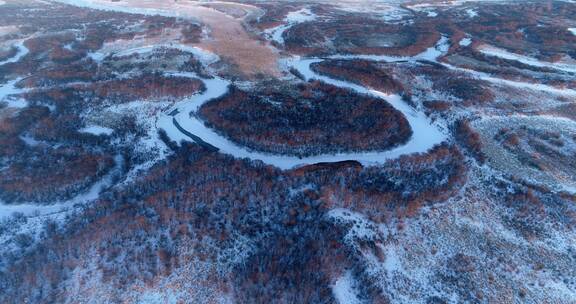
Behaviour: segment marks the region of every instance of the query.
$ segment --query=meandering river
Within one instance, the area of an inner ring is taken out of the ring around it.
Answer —
[[[422,113],[417,111],[404,102],[400,95],[390,95],[355,84],[320,75],[315,72],[310,68],[311,64],[325,60],[317,58],[308,59],[298,58],[293,58],[286,61],[287,65],[297,70],[308,80],[315,79],[336,86],[376,97],[390,104],[406,117],[413,131],[413,135],[407,143],[389,150],[376,152],[363,152],[328,154],[324,154],[306,157],[273,154],[256,151],[238,145],[220,134],[215,130],[206,126],[204,122],[195,115],[201,106],[212,99],[217,98],[227,93],[230,81],[217,77],[210,79],[202,79],[207,87],[205,92],[182,101],[177,104],[163,115],[158,122],[158,126],[166,131],[170,138],[177,142],[184,140],[190,141],[192,138],[180,131],[173,123],[173,118],[180,127],[200,138],[206,143],[218,148],[220,152],[239,158],[246,158],[254,160],[259,160],[283,169],[288,169],[304,165],[322,162],[336,162],[348,160],[354,160],[366,165],[377,165],[406,154],[425,152],[446,139],[446,135],[441,125],[432,122]],[[193,73],[177,73],[178,76],[198,77]]]

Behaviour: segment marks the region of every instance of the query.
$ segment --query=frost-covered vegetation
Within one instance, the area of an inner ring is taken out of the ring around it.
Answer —
[[[410,138],[412,132],[408,123],[401,113],[394,109],[383,100],[357,94],[353,92],[318,82],[294,85],[263,84],[263,89],[252,92],[243,91],[237,88],[231,88],[228,94],[204,105],[199,112],[209,126],[216,128],[239,144],[253,149],[271,153],[304,156],[319,154],[380,150],[385,150],[404,143]]]
[[[547,303],[572,303],[576,297],[576,171],[575,42],[573,1],[433,1],[336,2],[261,1],[223,2],[61,0],[78,6],[35,0],[0,0],[0,303]]]

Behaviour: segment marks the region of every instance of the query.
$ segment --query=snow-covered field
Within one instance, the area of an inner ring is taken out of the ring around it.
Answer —
[[[558,167],[552,167],[545,170],[539,170],[522,163],[516,155],[507,150],[499,143],[493,139],[502,128],[510,128],[524,125],[533,127],[543,131],[555,132],[565,139],[562,149],[559,152],[569,157],[576,153],[576,145],[571,137],[576,133],[576,122],[565,118],[550,116],[526,116],[518,115],[516,116],[508,116],[486,117],[474,123],[474,126],[482,133],[482,140],[485,146],[484,150],[490,160],[490,164],[499,171],[507,173],[512,176],[517,176],[531,183],[545,186],[556,191],[565,191],[571,193],[576,193],[576,181],[570,172],[565,172],[566,168]],[[544,158],[549,156],[542,155]]]
[[[215,183],[196,183],[214,177],[209,170],[203,179],[193,177],[165,192],[168,203],[157,202],[152,181],[178,177],[164,172],[173,168],[172,151],[157,134],[162,128],[173,141],[192,141],[173,122],[232,157],[258,160],[285,170],[312,163],[356,160],[370,167],[404,155],[426,151],[446,140],[463,154],[462,169],[458,174],[464,181],[453,189],[434,188],[424,193],[418,183],[405,185],[402,178],[383,176],[398,187],[403,198],[438,191],[449,192],[441,199],[427,201],[417,207],[395,201],[387,202],[389,193],[362,193],[363,182],[372,182],[371,172],[384,173],[394,164],[396,170],[412,170],[412,163],[401,161],[382,168],[368,168],[351,181],[341,179],[340,187],[353,184],[351,192],[312,178],[296,176],[293,188],[284,189],[291,198],[266,206],[286,206],[320,193],[319,223],[332,225],[339,240],[337,249],[348,255],[321,269],[334,300],[341,304],[366,303],[374,290],[391,303],[529,303],[575,303],[576,295],[575,269],[576,234],[572,228],[574,209],[566,192],[576,195],[576,181],[570,156],[576,156],[576,121],[551,115],[553,106],[574,104],[576,90],[508,79],[451,65],[440,60],[451,46],[474,47],[483,39],[467,35],[458,42],[443,35],[437,43],[416,56],[340,55],[319,58],[287,57],[278,62],[285,76],[292,67],[307,80],[317,80],[342,88],[375,97],[399,110],[407,119],[414,134],[405,145],[379,152],[328,154],[302,158],[256,152],[230,141],[195,115],[203,104],[227,93],[231,84],[250,88],[261,80],[233,83],[220,68],[227,59],[205,45],[184,45],[171,37],[154,40],[147,36],[106,42],[101,49],[88,55],[101,64],[118,63],[137,67],[142,60],[155,60],[156,56],[118,57],[159,52],[159,48],[175,48],[194,55],[215,78],[208,78],[189,72],[180,72],[180,60],[167,60],[159,71],[165,75],[201,79],[207,90],[186,98],[93,103],[79,110],[82,123],[72,130],[98,135],[110,135],[110,146],[117,165],[100,180],[70,200],[55,202],[30,202],[14,205],[0,204],[0,253],[28,250],[38,255],[49,252],[48,260],[65,255],[56,250],[33,251],[31,247],[18,247],[17,237],[29,235],[35,241],[51,237],[43,232],[49,220],[62,224],[73,216],[83,220],[82,207],[96,202],[104,190],[131,190],[147,197],[144,204],[130,202],[128,213],[139,215],[126,221],[135,225],[126,229],[126,235],[80,246],[86,250],[65,261],[62,282],[50,282],[37,289],[39,294],[58,293],[47,285],[60,283],[59,295],[78,302],[113,302],[117,295],[123,302],[150,303],[208,302],[229,303],[242,300],[237,293],[242,277],[227,277],[229,270],[235,275],[264,260],[254,254],[268,255],[259,245],[283,239],[282,224],[270,222],[271,208],[249,213],[247,227],[237,208],[224,222],[208,221],[234,228],[238,217],[243,221],[228,240],[234,244],[222,250],[206,231],[218,226],[198,225],[200,203],[183,206],[191,196],[179,194],[196,192],[200,184],[219,194],[230,188],[219,178],[232,171],[220,171]],[[363,59],[383,63],[404,62],[385,69],[410,90],[414,108],[396,95],[388,95],[351,82],[338,80],[314,72],[310,65],[332,59]],[[443,16],[449,6],[464,5],[456,10],[458,19],[486,17],[486,11],[475,5],[482,0],[429,1],[409,1],[422,18]],[[493,100],[481,104],[469,103],[435,81],[443,76],[481,79],[480,88],[494,94]],[[469,120],[471,128],[481,136],[486,163],[476,162],[462,143],[453,139],[447,126],[460,119]],[[551,63],[486,45],[478,47],[483,54],[539,67],[553,68],[567,78],[576,71],[576,66],[567,61]],[[162,8],[131,8],[124,5],[140,2],[132,0],[60,0],[72,4],[137,13],[175,15],[180,13]],[[391,15],[413,14],[408,10],[396,9],[405,0],[383,0],[382,4],[369,0],[332,1],[338,15],[349,9],[367,13],[389,5]],[[28,106],[28,101],[15,96],[26,91],[15,86],[21,78],[0,85],[0,119]],[[283,25],[267,30],[268,38],[283,44],[282,34],[295,24],[323,17],[305,8],[288,14]],[[127,268],[154,265],[127,257],[127,252],[150,246],[150,261],[159,263],[168,254],[166,270],[147,274],[139,269],[125,281]],[[98,208],[104,215],[88,226],[92,231],[121,213]],[[424,155],[416,161],[438,172],[449,166]],[[34,130],[16,135],[27,145],[50,145],[34,138]],[[187,3],[200,6],[209,2],[140,0],[147,5],[167,5]],[[237,193],[251,200],[261,187],[257,180]],[[194,214],[177,213],[182,232],[170,229],[174,210],[193,210]],[[269,241],[241,235],[256,224]],[[519,143],[510,148],[498,134],[518,133]],[[0,63],[18,62],[28,53],[21,41],[16,56]],[[271,170],[283,179],[277,184],[286,185],[295,173]],[[450,110],[435,111],[427,102],[443,101]],[[121,70],[115,77],[136,77],[141,70]],[[211,219],[226,205],[207,204]],[[137,225],[145,217],[156,223],[156,213],[163,225]],[[525,152],[538,161],[535,166],[517,157]],[[280,251],[280,262],[295,253]],[[429,179],[428,172],[414,178],[420,182]],[[39,268],[51,273],[51,266],[41,262]],[[256,268],[260,274],[275,276],[274,272]],[[203,7],[199,11],[217,14],[214,8]],[[285,55],[261,40],[261,46]],[[271,225],[279,237],[267,237]],[[424,60],[443,65],[447,69],[420,62]],[[156,163],[162,170],[146,173]],[[291,273],[284,272],[282,279],[289,283]],[[2,257],[0,266],[14,267]],[[515,132],[525,126],[536,132]],[[300,81],[288,75],[281,81]],[[252,171],[254,166],[233,167]],[[134,189],[129,184],[142,177]],[[520,197],[533,194],[535,201]],[[201,163],[203,168],[221,165]],[[128,133],[117,126],[130,126]],[[537,131],[550,131],[539,138]],[[322,262],[332,263],[328,254]],[[381,207],[366,202],[383,202]],[[248,276],[248,284],[258,284]],[[166,243],[155,241],[155,234]],[[226,282],[214,283],[226,276]],[[176,173],[194,174],[193,170]]]

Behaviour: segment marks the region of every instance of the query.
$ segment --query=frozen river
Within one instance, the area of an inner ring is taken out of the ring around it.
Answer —
[[[272,154],[255,151],[238,145],[205,125],[203,121],[194,115],[204,103],[227,93],[230,82],[221,78],[203,79],[207,90],[203,93],[192,97],[177,104],[159,119],[159,127],[165,130],[171,139],[177,142],[184,140],[191,141],[190,137],[179,130],[173,123],[173,117],[182,128],[200,138],[205,142],[217,148],[223,153],[239,158],[246,158],[254,160],[259,160],[283,169],[288,169],[304,165],[325,162],[336,162],[350,160],[354,160],[366,165],[377,165],[406,154],[425,152],[445,140],[446,136],[441,126],[433,123],[422,113],[415,110],[403,101],[400,95],[390,95],[348,82],[337,80],[317,74],[310,68],[311,64],[322,61],[324,59],[309,59],[293,58],[285,63],[296,69],[308,80],[313,79],[322,81],[329,84],[379,98],[384,102],[387,102],[404,115],[412,128],[413,134],[409,141],[405,144],[386,151],[324,154],[307,157],[302,157]],[[179,73],[178,76],[185,76],[196,77],[196,75]]]

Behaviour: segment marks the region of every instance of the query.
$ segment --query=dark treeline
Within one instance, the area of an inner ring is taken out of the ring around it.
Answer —
[[[407,141],[413,132],[404,116],[383,100],[368,96],[360,95],[354,92],[318,82],[293,85],[270,85],[255,92],[245,91],[232,86],[229,93],[202,106],[200,114],[207,124],[239,144],[257,150],[275,153],[305,156],[326,153],[357,151],[372,151],[385,150]]]

